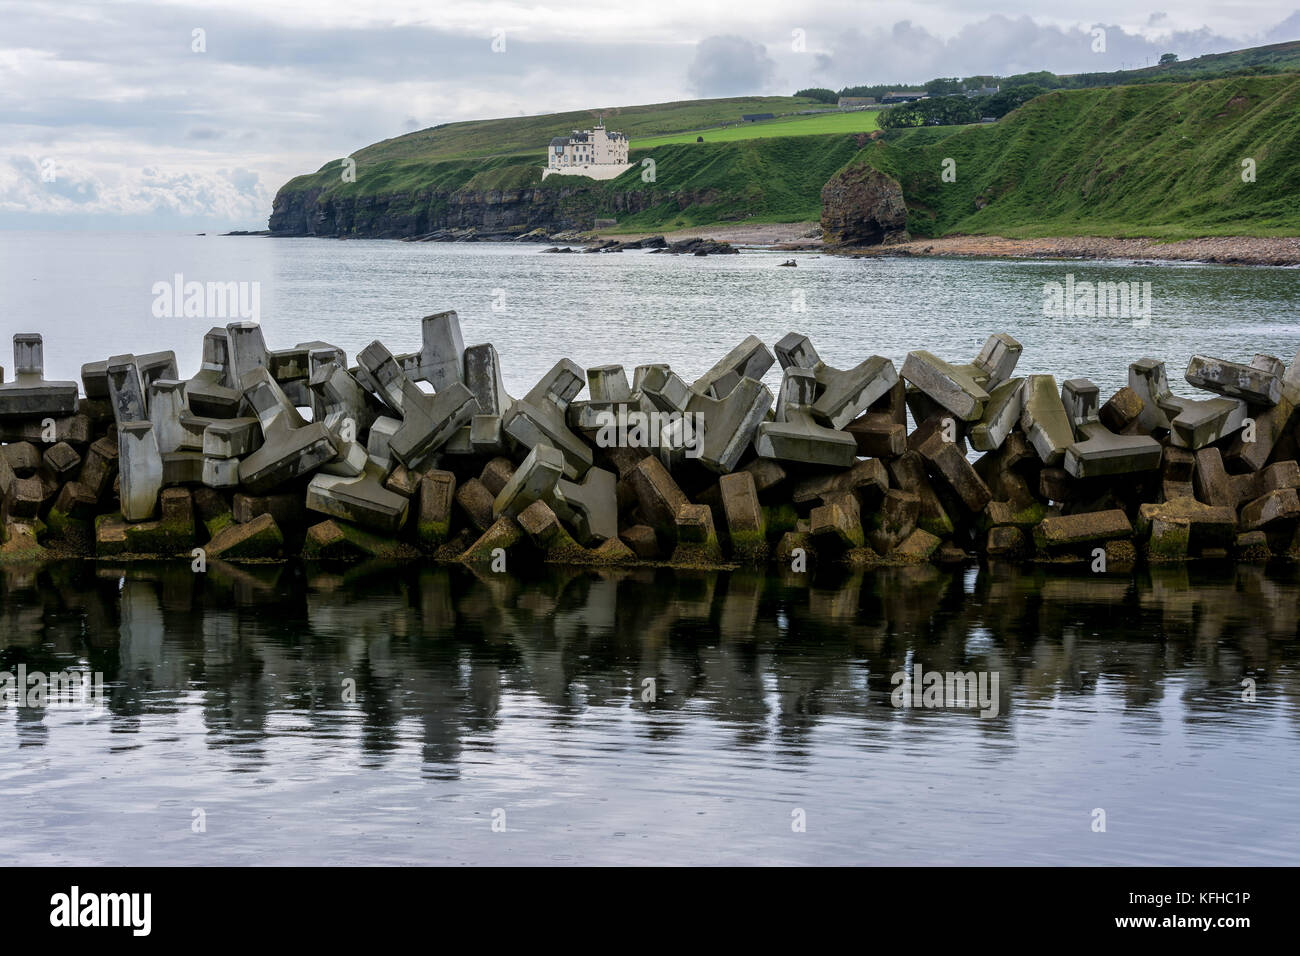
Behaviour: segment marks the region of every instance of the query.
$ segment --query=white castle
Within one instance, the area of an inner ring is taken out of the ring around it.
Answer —
[[[593,129],[574,131],[568,136],[552,138],[547,151],[548,162],[543,172],[543,179],[552,174],[584,176],[599,180],[613,179],[631,167],[628,158],[629,141],[625,133],[607,131],[601,121]]]

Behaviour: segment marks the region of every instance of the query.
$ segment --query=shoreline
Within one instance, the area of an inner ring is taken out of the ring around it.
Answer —
[[[885,246],[831,245],[810,234],[820,229],[815,221],[783,224],[742,224],[693,227],[663,233],[597,233],[598,238],[626,241],[658,234],[671,242],[698,236],[728,242],[739,247],[784,252],[812,252],[851,257],[929,256],[1012,259],[1036,258],[1154,261],[1243,265],[1300,266],[1300,237],[1209,237],[1171,241],[1149,238],[1121,238],[1092,236],[1021,239],[996,236],[957,235],[937,238],[923,238]]]

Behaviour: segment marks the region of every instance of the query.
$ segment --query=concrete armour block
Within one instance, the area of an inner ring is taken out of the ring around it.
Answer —
[[[753,475],[745,470],[724,476],[719,479],[720,495],[733,557],[738,560],[755,561],[764,559],[767,553],[766,526]]]
[[[1287,487],[1271,491],[1243,505],[1240,514],[1240,527],[1242,531],[1247,532],[1268,528],[1280,523],[1294,522],[1300,518],[1300,499],[1295,488]]]
[[[101,438],[92,443],[89,448],[78,480],[85,489],[97,499],[102,499],[111,488],[118,474],[119,448],[115,440],[108,438]]]
[[[270,371],[270,354],[265,342],[263,331],[259,323],[251,322],[236,322],[228,324],[226,328],[229,348],[231,376],[234,383],[242,383],[246,375],[259,367]]]
[[[902,378],[927,395],[930,399],[962,421],[976,421],[981,417],[989,395],[968,371],[948,363],[927,351],[917,350],[908,353],[902,369]]]
[[[1063,385],[1061,399],[1077,439],[1067,449],[1064,458],[1064,468],[1072,477],[1079,478],[1126,474],[1153,470],[1161,466],[1162,448],[1159,442],[1145,435],[1116,435],[1099,422],[1098,388],[1087,379],[1071,379]]]
[[[854,438],[859,456],[878,458],[892,458],[903,454],[907,449],[907,432],[905,424],[896,423],[889,413],[868,412],[846,426],[843,430]]]
[[[1035,541],[1038,547],[1049,549],[1070,547],[1131,537],[1133,532],[1132,526],[1123,510],[1114,509],[1105,511],[1045,517],[1034,530]]]
[[[441,390],[433,396],[426,395],[408,376],[384,345],[376,340],[358,356],[359,363],[380,386],[390,405],[396,405],[402,417],[402,424],[389,439],[388,444],[393,456],[409,467],[416,468],[478,413],[478,403],[460,380],[446,382]]]
[[[234,418],[237,414],[243,396],[236,386],[238,380],[233,375],[228,334],[223,327],[213,327],[204,336],[201,366],[197,374],[185,384],[185,393],[190,409],[196,414],[213,418]]]
[[[478,477],[494,496],[502,491],[516,470],[514,463],[504,456],[498,456],[487,463]]]
[[[163,462],[152,424],[146,421],[136,421],[122,424],[118,430],[118,439],[121,511],[124,518],[130,522],[147,520],[153,517],[164,480]]]
[[[897,489],[916,496],[919,502],[916,519],[918,526],[941,538],[951,534],[954,529],[953,521],[936,493],[927,473],[925,461],[917,451],[910,451],[886,464],[892,484]]]
[[[385,534],[395,534],[405,522],[409,503],[408,499],[385,488],[383,472],[378,466],[370,463],[359,477],[346,477],[324,474],[315,475],[307,486],[306,508]]]
[[[566,408],[585,384],[581,369],[569,359],[557,363],[522,399],[515,401],[503,418],[502,425],[505,434],[525,448],[532,449],[546,444],[561,452],[564,462],[564,477],[578,481],[593,464],[593,455],[589,446],[569,429],[566,419]]]
[[[867,539],[871,547],[879,554],[886,554],[892,551],[916,530],[920,516],[921,500],[917,494],[899,489],[891,489],[884,497],[880,509],[871,516]]]
[[[242,460],[239,467],[240,482],[253,494],[263,494],[288,481],[308,474],[336,458],[339,452],[334,439],[323,422],[305,423],[266,368],[258,366],[246,373],[240,384],[260,423],[264,440],[262,446]]]
[[[260,423],[257,418],[245,417],[210,420],[204,428],[201,450],[205,456],[218,459],[228,459],[246,456],[261,447],[263,438]]]
[[[711,510],[707,506],[687,503],[679,508],[674,520],[677,545],[672,557],[673,563],[686,564],[714,564],[722,562],[722,551],[714,528]]]
[[[88,444],[96,433],[88,416],[79,412],[77,414],[52,418],[21,418],[13,419],[0,416],[0,441],[9,442],[30,441],[46,445],[51,439],[47,423],[53,420],[54,432],[52,438],[53,442],[63,441],[79,446]]]
[[[992,499],[992,494],[969,461],[961,452],[955,443],[944,441],[940,434],[935,433],[916,450],[925,459],[937,477],[955,494],[970,513],[979,514]]]
[[[1020,424],[1043,464],[1051,466],[1059,465],[1063,461],[1066,450],[1074,441],[1074,432],[1053,376],[1049,375],[1032,375],[1027,377],[1024,385],[1023,402]]]
[[[987,452],[998,449],[1020,420],[1023,404],[1024,378],[1015,378],[1001,382],[990,391],[990,397],[980,418],[970,429],[970,441],[974,449]]]
[[[1138,421],[1144,406],[1143,399],[1131,387],[1126,385],[1115,392],[1101,408],[1099,412],[1099,419],[1110,431],[1118,433],[1123,432]]]
[[[449,538],[452,519],[452,509],[456,486],[455,476],[451,472],[435,470],[427,473],[420,479],[418,494],[418,509],[416,523],[416,539],[427,550],[434,550]]]
[[[13,336],[15,381],[5,382],[0,374],[0,417],[52,417],[72,415],[77,411],[78,386],[75,382],[45,380],[43,364],[43,337],[34,333],[18,333]]]
[[[585,474],[581,483],[571,482],[561,477],[557,481],[551,494],[544,499],[559,517],[571,527],[578,542],[589,547],[617,537],[618,525],[617,477],[613,473],[593,466]]]
[[[32,442],[26,441],[8,443],[0,448],[0,454],[19,477],[28,477],[35,473],[42,463],[42,454]]]
[[[1185,554],[1188,548],[1198,551],[1207,547],[1232,547],[1239,529],[1235,508],[1224,506],[1213,506],[1185,497],[1162,503],[1145,503],[1140,506],[1135,530],[1139,537],[1151,537],[1151,551],[1159,557],[1171,558],[1177,555],[1168,552],[1167,547],[1177,539]],[[1179,532],[1177,528],[1186,528],[1185,532]]]
[[[464,356],[465,350],[458,315],[453,309],[423,317],[421,321],[421,347],[418,352],[400,356],[398,360],[404,372],[412,379],[429,383],[438,392],[456,383],[463,383]]]
[[[478,478],[472,478],[458,485],[454,493],[454,500],[464,513],[473,527],[480,533],[487,530],[493,522],[494,498]]]
[[[494,519],[506,515],[513,518],[535,501],[551,499],[557,483],[564,473],[564,458],[559,450],[549,446],[538,444],[527,456],[494,499],[492,510]]]
[[[1249,429],[1243,429],[1234,434],[1224,453],[1225,462],[1235,470],[1259,471],[1265,467],[1278,445],[1292,429],[1296,418],[1296,409],[1300,402],[1300,389],[1288,385],[1276,405],[1259,411],[1249,420],[1252,424]]]
[[[637,558],[649,561],[658,560],[661,556],[658,543],[658,539],[654,529],[647,525],[633,525],[620,532],[620,539],[624,542]]]
[[[1216,446],[1199,449],[1195,454],[1195,467],[1193,482],[1197,498],[1207,505],[1237,507],[1237,498],[1224,466],[1221,451]]]
[[[240,460],[235,458],[216,458],[204,456],[202,464],[201,481],[202,485],[212,489],[239,488],[239,472]]]
[[[469,546],[459,558],[463,563],[484,563],[494,561],[498,549],[507,553],[512,548],[527,537],[515,518],[508,515],[502,515]]]
[[[682,458],[695,458],[712,471],[725,474],[734,470],[744,452],[753,441],[756,432],[772,404],[773,396],[767,387],[755,379],[746,377],[730,388],[724,398],[715,399],[696,392],[690,396],[685,413],[668,424],[661,433],[661,456],[666,455],[669,462],[676,463]]]
[[[809,519],[809,531],[817,547],[824,549],[829,546],[837,551],[865,547],[866,540],[862,524],[860,505],[856,495],[842,493],[826,497],[825,503],[812,509]]]
[[[308,382],[314,397],[313,412],[316,421],[323,420],[333,414],[341,414],[343,420],[351,422],[351,432],[354,438],[366,435],[382,411],[377,403],[352,373],[340,362],[331,360],[316,366]]]
[[[835,467],[849,467],[857,456],[857,441],[846,432],[828,428],[816,422],[811,412],[811,405],[817,386],[815,372],[792,365],[785,367],[775,421],[759,423],[755,449],[761,457]]]
[[[498,354],[492,344],[480,344],[464,349],[464,383],[478,403],[479,412],[471,421],[469,440],[472,452],[479,455],[504,453],[508,447],[507,437],[503,429],[503,416],[513,407],[514,399],[505,391]]]
[[[86,489],[78,481],[69,481],[63,485],[52,509],[52,515],[55,511],[68,518],[85,521],[94,517],[98,506],[98,499]]]
[[[745,378],[761,381],[763,376],[773,364],[775,360],[770,349],[756,336],[750,335],[739,345],[733,349],[708,371],[691,385],[692,391],[712,399],[724,399]]]
[[[689,501],[661,463],[656,458],[645,458],[630,472],[628,479],[636,495],[641,513],[648,524],[661,534],[671,537],[675,532],[677,511]]]
[[[61,482],[70,480],[82,463],[82,458],[71,445],[65,442],[58,442],[47,449],[41,459],[42,464],[48,472]]]
[[[148,421],[148,415],[145,394],[135,357],[129,354],[111,357],[107,362],[106,370],[110,400],[113,410],[116,424],[120,427],[129,422]]]
[[[806,335],[790,333],[776,345],[783,368],[804,368],[813,372],[817,385],[810,407],[813,417],[818,423],[833,429],[842,429],[863,415],[875,404],[890,393],[899,381],[898,373],[890,360],[877,355],[870,356],[852,369],[843,370],[831,366],[822,361]]]
[[[544,501],[535,501],[520,513],[517,520],[521,528],[535,546],[545,553],[548,561],[581,561],[585,555],[584,549],[578,544],[564,527],[553,510]]]
[[[1258,405],[1271,406],[1277,404],[1282,394],[1282,362],[1271,356],[1257,355],[1250,366],[1200,355],[1193,355],[1184,375],[1189,384],[1227,397],[1239,399]]]
[[[283,535],[271,514],[265,513],[246,524],[230,523],[215,534],[204,548],[209,559],[220,558],[227,560],[247,560],[280,557],[284,547]]]
[[[997,333],[989,336],[976,358],[971,364],[974,378],[989,391],[1011,377],[1022,353],[1022,344],[1006,333]]]
[[[852,368],[844,370],[833,368],[823,363],[814,369],[820,392],[811,407],[812,418],[831,429],[842,429],[867,411],[872,405],[891,392],[899,377],[893,363],[884,357],[873,355]]]
[[[1202,400],[1187,399],[1174,395],[1169,387],[1164,362],[1146,357],[1129,366],[1129,386],[1142,404],[1136,419],[1142,431],[1169,430],[1172,443],[1178,446],[1196,450],[1231,434],[1241,428],[1248,415],[1247,403],[1237,399],[1221,398]]]

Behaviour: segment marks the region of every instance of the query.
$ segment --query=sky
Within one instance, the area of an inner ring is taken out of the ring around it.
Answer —
[[[1045,2],[841,0],[730,0],[605,0],[459,0],[455,3],[379,0],[0,0],[0,229],[264,229],[275,192],[287,180],[385,138],[446,122],[746,94],[790,94],[803,87],[919,82],[938,76],[1000,75],[1044,69],[1064,73],[1144,66],[1170,51],[1183,58],[1300,38],[1300,5],[1252,0],[1244,2],[1105,0],[1072,6]],[[1104,30],[1105,52],[1096,51],[1096,30]]]

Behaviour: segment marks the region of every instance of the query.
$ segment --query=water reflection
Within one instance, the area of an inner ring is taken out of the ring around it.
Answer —
[[[602,711],[637,715],[619,740],[672,741],[707,719],[725,727],[729,748],[775,747],[795,760],[808,755],[815,730],[830,722],[867,741],[900,724],[926,727],[928,733],[976,734],[987,743],[1014,741],[1022,714],[1063,704],[1122,709],[1127,729],[1159,733],[1165,695],[1178,694],[1182,721],[1251,721],[1242,703],[1242,678],[1295,721],[1299,589],[1295,570],[1233,565],[1154,569],[1131,576],[1089,576],[1015,567],[939,569],[930,566],[817,576],[637,571],[552,571],[527,579],[441,567],[366,565],[334,570],[290,566],[212,567],[196,576],[182,563],[108,565],[99,562],[0,572],[0,670],[80,668],[104,672],[108,695],[105,716],[120,748],[142,723],[200,713],[208,748],[229,754],[228,771],[257,772],[269,763],[268,742],[290,734],[358,748],[363,767],[383,767],[415,737],[426,776],[456,778],[471,752],[490,751],[508,723],[526,711],[555,729],[578,727]],[[1000,677],[999,716],[981,720],[973,711],[900,709],[890,705],[893,673],[919,664],[928,670],[996,672]],[[57,717],[34,708],[10,708],[19,746],[43,746]],[[642,699],[650,677],[655,700]]]

